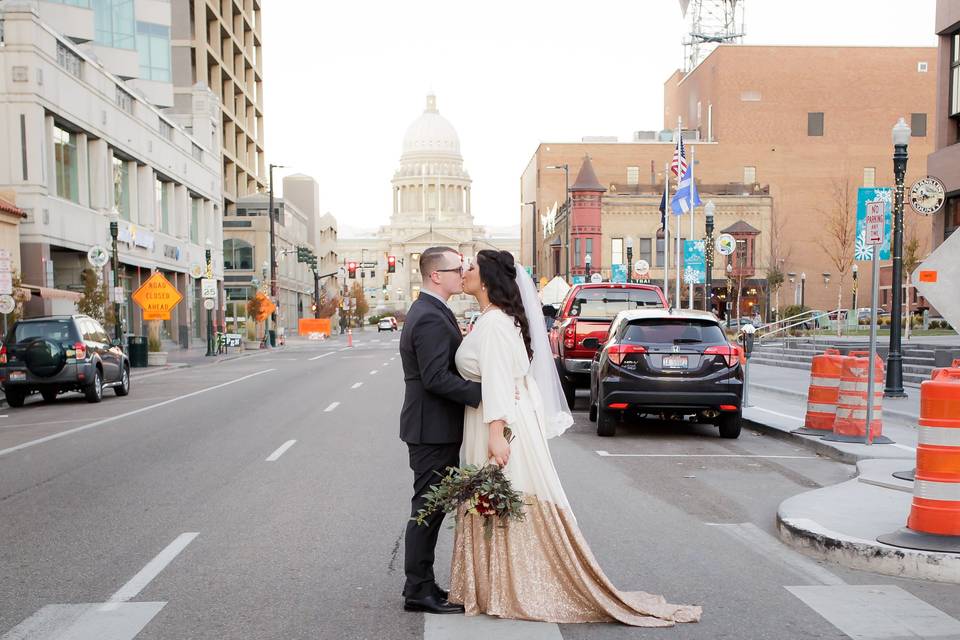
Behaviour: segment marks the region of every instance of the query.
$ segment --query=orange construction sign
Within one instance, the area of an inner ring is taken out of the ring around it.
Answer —
[[[141,307],[144,320],[170,320],[170,312],[182,299],[182,295],[160,272],[156,272],[136,290],[131,297]]]
[[[938,272],[935,270],[921,270],[919,273],[919,281],[925,283],[936,283],[938,280]]]
[[[272,314],[277,308],[273,301],[262,292],[258,292],[256,296],[260,301],[260,312],[256,318],[258,322],[264,320]]]

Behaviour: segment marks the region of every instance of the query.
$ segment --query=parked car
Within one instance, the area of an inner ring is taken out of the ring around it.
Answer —
[[[654,307],[665,308],[668,303],[660,288],[654,285],[640,284],[619,284],[606,282],[575,285],[570,290],[562,303],[550,332],[551,347],[567,403],[572,409],[574,405],[576,389],[590,387],[590,366],[597,348],[585,345],[584,340],[590,337],[603,338],[609,330],[611,321],[622,311]]]
[[[722,438],[737,438],[741,431],[743,376],[741,348],[727,340],[720,322],[713,314],[701,311],[648,309],[619,313],[601,344],[597,337],[586,338],[586,346],[600,349],[591,364],[589,418],[597,423],[597,433],[601,436],[615,436],[618,419],[625,415],[650,415],[679,418],[692,416],[701,421],[716,424]]]
[[[117,396],[126,396],[130,391],[130,363],[118,340],[112,340],[102,326],[94,319],[83,315],[39,317],[17,321],[9,331],[0,350],[0,379],[9,407],[20,407],[31,393],[39,392],[45,401],[52,403],[61,392],[80,390],[89,402],[101,402],[104,388],[112,388]]]
[[[378,333],[382,331],[396,331],[398,326],[396,319],[392,317],[384,317],[379,320],[378,325]]]

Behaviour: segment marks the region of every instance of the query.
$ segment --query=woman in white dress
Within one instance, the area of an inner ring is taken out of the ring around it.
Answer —
[[[456,364],[462,377],[482,383],[482,404],[465,410],[463,455],[465,463],[481,466],[494,461],[502,466],[514,489],[523,494],[525,518],[495,527],[491,536],[485,536],[482,517],[459,512],[456,527],[449,601],[463,604],[467,615],[487,614],[507,618],[561,623],[620,622],[639,627],[666,627],[678,622],[698,622],[701,607],[670,604],[660,595],[618,591],[607,579],[582,536],[561,485],[546,440],[572,425],[551,357],[536,292],[529,274],[516,266],[511,253],[482,250],[464,275],[464,292],[476,296],[482,313],[456,353]],[[509,443],[503,435],[507,425],[515,438]]]

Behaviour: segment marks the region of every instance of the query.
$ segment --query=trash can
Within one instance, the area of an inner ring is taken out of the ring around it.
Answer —
[[[277,346],[276,336],[276,332],[274,329],[270,329],[268,333],[269,335],[269,344],[272,348]]]
[[[129,336],[128,341],[128,354],[131,367],[148,367],[148,341],[146,336]]]

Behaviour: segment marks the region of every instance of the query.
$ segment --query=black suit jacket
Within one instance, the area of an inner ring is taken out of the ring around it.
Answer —
[[[409,309],[400,338],[400,350],[405,382],[405,395],[400,420],[400,439],[411,444],[450,444],[462,442],[464,405],[479,406],[481,399],[481,388],[479,383],[465,380],[459,376],[453,359],[463,338],[452,312],[442,301],[428,294],[421,294]]]

